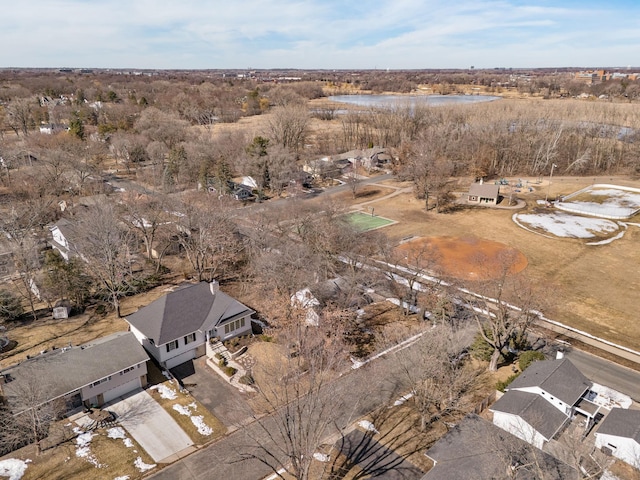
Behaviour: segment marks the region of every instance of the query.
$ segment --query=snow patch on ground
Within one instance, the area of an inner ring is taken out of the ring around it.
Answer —
[[[158,384],[160,385],[154,385],[149,388],[149,389],[153,390],[157,390],[160,395],[163,399],[172,400],[176,399],[177,397],[176,391],[170,388],[163,384]]]
[[[24,461],[19,459],[8,459],[0,461],[0,477],[8,477],[8,480],[20,480],[25,473],[28,466],[28,464],[31,460]]]
[[[196,410],[198,406],[193,402],[185,406],[179,404],[175,404],[172,408],[182,415],[189,416],[192,422],[197,428],[199,433],[204,436],[208,436],[213,433],[213,429],[207,425],[204,421],[204,417],[200,416],[192,415],[191,409]]]
[[[123,476],[120,476],[115,478],[114,480],[128,480],[131,478],[127,475]]]
[[[616,407],[627,409],[632,405],[632,400],[629,396],[605,386],[595,383],[594,383],[590,389],[590,390],[598,395],[591,401],[608,409]]]
[[[578,238],[591,238],[596,236],[596,234],[603,234],[615,232],[619,229],[618,224],[612,221],[604,219],[590,218],[577,216],[565,213],[554,213],[544,214],[519,214],[514,216],[518,223],[524,224],[532,228],[540,229],[559,237]]]
[[[413,393],[409,393],[405,395],[396,400],[393,405],[395,406],[399,406],[403,404],[408,400],[413,397],[414,394]]]
[[[313,454],[313,458],[318,461],[321,462],[325,463],[330,461],[330,456],[319,452],[317,452]]]
[[[367,420],[362,420],[358,422],[358,426],[359,426],[367,431],[369,431],[377,434],[380,432],[375,428],[374,424]]]
[[[126,434],[123,428],[121,427],[116,427],[108,429],[107,434],[108,438],[117,439],[122,439],[126,438]]]
[[[76,439],[76,446],[77,444],[76,453],[77,457],[86,459],[89,463],[93,464],[97,468],[105,468],[107,465],[100,464],[95,456],[91,452],[90,448],[90,444],[92,439],[95,435],[91,432],[83,432],[85,433],[80,433]],[[74,431],[77,433],[81,432],[81,430],[76,430],[74,427]]]
[[[144,463],[141,457],[137,457],[135,461],[134,460],[134,465],[140,472],[144,472],[148,470],[150,470],[156,467],[156,464],[148,464]]]
[[[197,427],[199,433],[204,436],[209,436],[213,433],[213,429],[207,425],[204,421],[204,417],[202,416],[191,416],[191,420],[193,424]]]
[[[132,448],[134,445],[131,439],[127,437],[126,433],[122,427],[113,427],[108,430],[107,433],[108,438],[117,439],[122,439],[124,444],[128,448]]]

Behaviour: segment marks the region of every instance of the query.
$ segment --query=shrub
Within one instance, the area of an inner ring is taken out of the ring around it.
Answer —
[[[536,361],[542,360],[546,359],[543,353],[539,351],[534,350],[530,350],[522,353],[519,358],[518,363],[520,370],[523,371],[532,363]]]
[[[273,337],[265,334],[261,334],[263,335],[260,335],[260,340],[266,342],[273,342]]]
[[[471,353],[473,357],[479,360],[486,361],[490,361],[493,352],[493,348],[485,341],[481,334],[478,333],[475,338],[470,348]]]
[[[496,385],[496,389],[502,392],[504,392],[507,386],[515,380],[519,375],[519,373],[517,373],[510,376],[506,379],[502,381],[497,382]]]
[[[218,365],[222,368],[226,367],[227,365],[227,359],[223,357],[219,359]]]
[[[252,376],[248,374],[246,374],[239,378],[239,383],[243,384],[244,385],[253,385],[255,382]]]
[[[223,369],[224,373],[228,376],[231,377],[238,371],[233,367],[229,366],[225,366]]]

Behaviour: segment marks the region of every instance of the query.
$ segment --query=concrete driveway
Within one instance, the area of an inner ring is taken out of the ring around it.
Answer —
[[[156,463],[168,463],[177,460],[185,450],[192,446],[193,442],[167,412],[144,390],[139,390],[130,395],[119,399],[105,408],[117,414],[117,420],[153,459]]]
[[[229,429],[233,430],[251,418],[253,412],[245,400],[246,394],[239,391],[222,378],[205,364],[206,356],[177,366],[171,370],[172,375],[179,379],[194,397]]]

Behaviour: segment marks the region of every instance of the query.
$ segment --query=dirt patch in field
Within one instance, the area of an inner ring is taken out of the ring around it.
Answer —
[[[438,271],[447,276],[465,280],[484,280],[500,278],[506,268],[509,274],[517,273],[525,269],[528,263],[526,257],[518,250],[498,242],[472,237],[446,237],[431,237],[415,239],[399,245],[396,249],[400,255],[405,257],[409,266],[415,266],[421,255],[426,252],[432,259]]]
[[[343,192],[333,196],[334,199],[340,202],[355,204],[379,199],[394,192],[395,189],[383,187],[376,185],[368,185],[357,188],[355,199],[351,190]]]

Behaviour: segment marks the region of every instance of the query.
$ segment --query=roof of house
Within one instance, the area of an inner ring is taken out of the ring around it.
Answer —
[[[498,197],[499,193],[499,185],[491,184],[483,184],[475,183],[470,186],[469,191],[469,196],[475,196],[487,198],[491,198]]]
[[[9,381],[2,387],[10,402],[12,397],[30,388],[29,384],[35,381],[45,389],[47,398],[43,401],[55,399],[75,391],[96,381],[148,360],[148,355],[131,332],[119,332],[82,345],[56,349],[29,359],[19,364],[7,368],[1,371]]]
[[[578,473],[568,465],[481,418],[471,413],[433,445],[426,453],[436,464],[421,480],[437,480],[507,478],[506,471],[517,473],[512,477],[521,480],[533,480],[541,477],[540,470],[544,473],[544,478],[562,480],[579,478]]]
[[[197,331],[204,331],[233,320],[237,318],[249,316],[255,312],[228,295],[218,290],[213,294],[209,283],[205,282],[184,285],[152,302],[126,318],[129,323],[148,338],[152,339],[156,345],[165,344]]]
[[[613,408],[601,423],[595,435],[604,434],[630,438],[640,445],[640,411],[618,408]]]
[[[505,393],[502,397],[491,406],[491,410],[495,412],[502,412],[519,416],[521,418],[548,440],[551,439],[568,419],[569,417],[541,396],[536,394],[525,392],[510,390]]]
[[[508,390],[534,387],[538,387],[547,392],[551,395],[570,405],[574,405],[582,396],[586,390],[590,388],[592,384],[567,358],[563,359],[540,361],[534,362],[519,376],[508,386]]]

